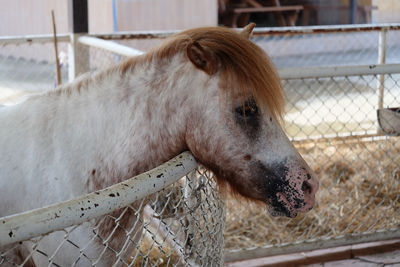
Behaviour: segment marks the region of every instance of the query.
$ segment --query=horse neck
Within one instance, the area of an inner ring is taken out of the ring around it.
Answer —
[[[86,139],[85,150],[91,150],[89,158],[94,163],[85,163],[91,167],[85,167],[84,173],[89,173],[94,177],[89,177],[87,183],[88,191],[93,191],[126,179],[155,167],[187,149],[184,140],[186,117],[190,112],[191,104],[187,103],[191,92],[188,88],[188,80],[181,77],[191,77],[187,72],[187,64],[177,57],[167,64],[161,64],[151,61],[135,65],[135,67],[124,74],[117,68],[112,71],[95,75],[91,80],[87,89],[81,87],[79,95],[73,100],[74,91],[70,97],[70,103],[66,105],[63,112],[68,113],[72,119],[70,126],[76,128],[75,124],[79,121],[80,131],[91,137]],[[69,100],[59,99],[60,104]],[[79,106],[75,102],[80,102]]]

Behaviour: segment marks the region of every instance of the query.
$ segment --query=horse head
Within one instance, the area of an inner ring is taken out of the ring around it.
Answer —
[[[318,188],[318,181],[314,173],[296,150],[280,126],[284,104],[283,90],[279,77],[273,65],[263,50],[249,40],[254,25],[249,25],[240,34],[230,29],[212,28],[203,28],[184,32],[179,35],[186,40],[186,57],[191,64],[191,68],[200,70],[201,75],[193,78],[195,87],[192,91],[192,110],[187,117],[185,139],[188,147],[199,162],[214,172],[219,183],[223,185],[228,184],[233,191],[248,199],[265,202],[271,215],[294,217],[299,212],[304,212],[313,208],[315,201],[315,194]]]

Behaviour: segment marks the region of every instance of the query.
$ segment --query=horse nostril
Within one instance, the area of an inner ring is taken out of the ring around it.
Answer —
[[[310,183],[306,181],[304,181],[302,185],[302,191],[306,194],[311,194],[312,192],[312,187]]]
[[[250,161],[252,157],[250,156],[252,155],[248,155],[248,154],[244,156],[244,160],[249,161]]]

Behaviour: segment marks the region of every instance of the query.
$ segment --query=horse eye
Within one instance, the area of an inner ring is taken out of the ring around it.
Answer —
[[[250,101],[246,101],[243,106],[237,107],[235,110],[236,114],[241,116],[244,117],[251,117],[257,115],[258,115],[258,108],[254,100],[248,100]]]

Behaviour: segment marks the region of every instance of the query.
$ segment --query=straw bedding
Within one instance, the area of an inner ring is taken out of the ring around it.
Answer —
[[[356,233],[396,227],[400,227],[400,143],[396,137],[372,142],[363,142],[359,140],[355,142],[341,141],[326,143],[313,143],[298,148],[305,159],[316,172],[320,180],[320,188],[317,194],[317,205],[311,212],[298,215],[295,219],[283,218],[275,218],[269,215],[264,207],[238,199],[228,198],[227,204],[228,208],[225,245],[228,250],[235,249],[266,246],[266,245],[293,242],[323,237],[332,237],[348,233]]]
[[[320,181],[320,188],[317,194],[317,205],[310,213],[300,214],[294,219],[270,216],[263,206],[230,196],[226,196],[227,208],[226,234],[225,241],[226,253],[230,250],[267,246],[273,244],[289,243],[318,238],[327,238],[350,233],[358,233],[396,227],[400,227],[400,143],[397,138],[384,138],[386,139],[365,142],[350,140],[324,143],[320,142],[316,143],[300,144],[297,148],[305,159],[316,172]],[[174,251],[165,246],[162,252],[146,237],[140,249],[149,256],[149,262],[165,266],[172,262],[180,262],[179,257]],[[144,260],[139,258],[139,264]]]

